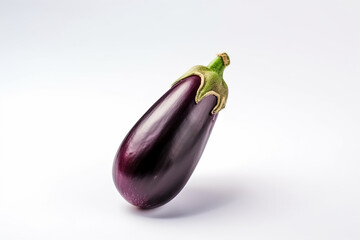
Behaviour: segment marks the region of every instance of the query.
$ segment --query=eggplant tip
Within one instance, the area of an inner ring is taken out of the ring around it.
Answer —
[[[224,52],[224,53],[217,54],[217,56],[221,57],[223,62],[225,66],[228,66],[230,63],[230,59],[227,53]]]

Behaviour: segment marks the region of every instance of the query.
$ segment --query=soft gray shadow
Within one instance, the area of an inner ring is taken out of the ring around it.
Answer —
[[[175,218],[188,217],[201,214],[218,209],[227,205],[236,200],[238,195],[238,190],[231,185],[235,183],[229,180],[228,182],[223,181],[222,183],[217,182],[217,185],[212,185],[210,181],[195,185],[189,183],[172,201],[161,207],[155,209],[145,210],[134,208],[132,208],[132,212],[135,214],[151,218]]]

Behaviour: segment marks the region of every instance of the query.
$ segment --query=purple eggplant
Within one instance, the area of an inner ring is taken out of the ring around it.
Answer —
[[[113,177],[116,188],[127,201],[140,208],[154,208],[165,204],[177,195],[185,185],[193,172],[202,154],[220,110],[225,107],[228,92],[228,88],[222,77],[223,71],[230,61],[227,53],[217,55],[219,56],[207,66],[196,66],[192,68],[175,82],[171,88],[144,114],[127,135],[118,149],[113,166]]]

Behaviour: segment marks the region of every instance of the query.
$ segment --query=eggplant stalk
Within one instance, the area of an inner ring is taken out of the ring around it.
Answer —
[[[187,72],[178,79],[173,85],[183,79],[192,75],[198,75],[201,79],[201,83],[195,98],[195,102],[198,103],[205,97],[211,95],[215,95],[217,98],[217,102],[216,106],[212,110],[211,114],[216,114],[226,106],[226,102],[228,97],[228,88],[223,78],[223,74],[225,67],[229,65],[230,61],[229,56],[225,53],[220,53],[207,67],[199,65],[193,67]]]

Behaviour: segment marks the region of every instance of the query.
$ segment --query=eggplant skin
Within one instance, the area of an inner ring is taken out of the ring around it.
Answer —
[[[192,75],[180,81],[174,85],[144,114],[127,135],[121,144],[115,157],[113,168],[113,179],[117,189],[126,200],[137,207],[145,209],[159,207],[172,199],[180,192],[187,182],[194,170],[202,154],[218,115],[210,113],[216,104],[217,99],[213,94],[204,98],[196,105],[195,96],[201,82],[200,76]]]

